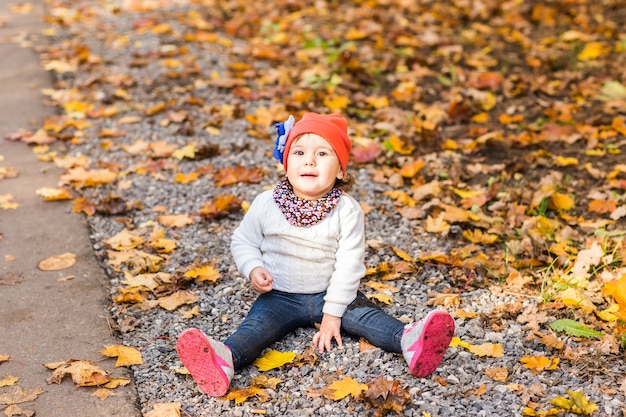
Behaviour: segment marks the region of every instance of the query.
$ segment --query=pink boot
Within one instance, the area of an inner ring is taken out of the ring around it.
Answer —
[[[413,375],[417,377],[424,377],[429,375],[435,371],[441,362],[454,334],[454,322],[451,316],[446,312],[442,310],[433,310],[423,319],[418,322],[405,326],[404,332],[401,341],[402,350],[405,358]]]
[[[227,392],[234,374],[234,370],[231,351],[227,346],[222,343],[207,337],[201,330],[195,328],[191,328],[186,330],[179,336],[176,347],[180,360],[191,375],[201,390],[209,396],[218,397],[225,395]]]

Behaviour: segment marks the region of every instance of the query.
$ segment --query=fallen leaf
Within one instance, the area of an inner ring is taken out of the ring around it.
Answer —
[[[134,365],[139,365],[143,363],[142,356],[140,351],[133,347],[126,346],[120,345],[113,345],[108,347],[98,352],[105,356],[110,357],[117,357],[115,367],[126,367]]]
[[[30,417],[34,415],[36,411],[27,410],[18,405],[24,403],[34,401],[38,396],[44,392],[42,388],[35,388],[31,390],[24,390],[19,386],[15,386],[4,391],[0,395],[0,405],[6,405],[4,413],[7,417],[23,415],[23,416]]]
[[[261,357],[257,358],[253,363],[260,371],[267,371],[276,368],[278,368],[288,363],[292,363],[296,357],[296,354],[293,352],[281,352],[274,350],[270,350]]]
[[[331,399],[338,401],[348,396],[352,396],[353,398],[357,398],[363,392],[369,389],[368,385],[360,383],[356,380],[352,378],[348,377],[343,377],[339,381],[335,381],[327,387],[332,393]]]
[[[181,403],[177,402],[170,402],[168,403],[157,403],[153,405],[153,409],[145,413],[143,417],[181,417]]]
[[[104,384],[110,380],[109,372],[98,367],[88,360],[70,360],[63,362],[59,362],[44,364],[45,367],[54,371],[52,376],[45,380],[49,384],[55,383],[60,384],[65,376],[70,376],[73,382],[78,386],[96,386]]]
[[[19,380],[19,378],[11,375],[8,375],[1,379],[0,380],[0,387],[5,387],[15,385]]]
[[[38,266],[40,270],[45,271],[53,271],[66,269],[72,267],[76,262],[76,255],[68,252],[63,254],[59,255],[52,256],[43,260],[39,262]]]
[[[106,388],[99,388],[91,394],[91,395],[96,397],[103,401],[109,397],[118,395],[111,390]]]

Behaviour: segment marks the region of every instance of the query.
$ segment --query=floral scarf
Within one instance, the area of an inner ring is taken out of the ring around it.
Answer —
[[[300,198],[294,193],[292,188],[288,181],[280,181],[276,186],[273,193],[273,197],[283,214],[290,224],[301,227],[309,227],[318,223],[324,219],[338,204],[342,193],[340,189],[334,188],[324,196],[317,200],[309,200]]]

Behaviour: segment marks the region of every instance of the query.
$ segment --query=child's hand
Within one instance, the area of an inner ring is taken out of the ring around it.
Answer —
[[[265,293],[271,291],[272,287],[273,278],[270,272],[264,268],[260,267],[256,267],[251,271],[250,276],[251,283],[254,290],[260,293]]]
[[[324,314],[320,328],[313,338],[313,343],[318,349],[320,354],[324,353],[324,350],[330,352],[332,339],[335,339],[340,348],[342,345],[342,341],[340,333],[341,321],[341,317],[332,316],[328,314]]]

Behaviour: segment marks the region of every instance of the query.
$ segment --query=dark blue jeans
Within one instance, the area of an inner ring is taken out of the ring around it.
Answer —
[[[314,323],[321,323],[325,292],[314,294],[294,294],[273,290],[259,296],[241,325],[224,343],[232,350],[235,371],[239,370],[251,364],[263,350],[299,328],[314,327]],[[403,323],[380,309],[359,292],[356,299],[350,304],[342,318],[341,330],[350,335],[364,338],[370,343],[387,351],[401,353],[400,341],[404,327]]]

